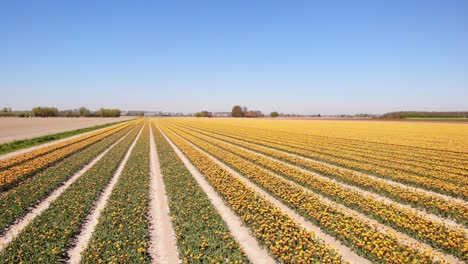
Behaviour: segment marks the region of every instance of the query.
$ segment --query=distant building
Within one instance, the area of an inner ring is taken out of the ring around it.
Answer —
[[[244,117],[248,117],[252,118],[259,117],[263,117],[263,115],[261,111],[247,111],[245,112],[244,113]]]
[[[231,112],[213,112],[212,115],[214,117],[229,117],[231,116]]]

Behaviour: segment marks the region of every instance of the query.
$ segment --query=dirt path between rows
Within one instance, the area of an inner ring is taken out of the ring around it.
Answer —
[[[168,137],[164,133],[160,128],[161,133],[171,146],[208,197],[208,198],[229,228],[231,234],[237,241],[246,254],[248,258],[252,263],[267,264],[271,264],[275,263],[274,259],[268,254],[267,250],[261,247],[260,246],[257,241],[250,233],[249,229],[245,226],[244,226],[242,221],[230,208],[223,200],[212,186],[207,181],[204,176],[200,173],[188,159]]]
[[[158,263],[181,263],[178,252],[176,238],[170,217],[168,203],[163,177],[161,170],[152,128],[151,121],[150,122],[150,202],[150,236],[151,238],[150,253],[153,259]]]
[[[36,206],[24,217],[9,227],[7,232],[0,238],[0,251],[8,245],[13,239],[17,237],[26,226],[33,220],[49,207],[51,203],[55,201],[63,192],[87,171],[92,167],[100,160],[114,147],[126,137],[134,130],[132,129],[105,150],[84,167],[70,178],[61,186],[58,188],[40,203]]]

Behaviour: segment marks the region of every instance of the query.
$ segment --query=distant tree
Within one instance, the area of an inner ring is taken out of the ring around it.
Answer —
[[[121,112],[119,109],[109,109],[101,108],[93,114],[96,116],[101,117],[119,117]]]
[[[234,117],[243,117],[244,115],[244,113],[241,106],[237,105],[232,108],[231,116]]]
[[[144,112],[143,111],[139,111],[137,114],[138,117],[143,117],[144,116]]]
[[[32,110],[32,112],[33,116],[38,117],[55,117],[59,116],[59,112],[57,108],[53,107],[34,107]]]
[[[248,112],[248,108],[246,106],[242,107],[243,114],[244,113]]]
[[[90,117],[92,115],[90,110],[85,107],[81,107],[78,109],[79,115],[79,116],[84,117]]]
[[[271,112],[270,115],[270,117],[274,117],[275,118],[279,116],[278,112],[274,111],[276,112]]]
[[[196,114],[195,112],[195,117],[203,117],[203,114],[201,112],[197,112]]]

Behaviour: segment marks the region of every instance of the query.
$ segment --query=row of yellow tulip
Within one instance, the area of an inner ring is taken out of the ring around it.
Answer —
[[[21,181],[28,176],[43,168],[60,160],[67,157],[72,154],[113,134],[129,125],[120,125],[118,129],[113,129],[106,132],[90,138],[78,142],[51,152],[33,159],[27,161],[16,166],[14,166],[0,172],[0,189],[9,189],[13,185]]]
[[[454,168],[446,166],[447,162],[429,162],[424,159],[419,159],[418,166],[412,164],[408,164],[407,158],[400,153],[385,156],[385,151],[378,149],[368,154],[363,150],[357,147],[349,148],[340,147],[345,144],[330,144],[326,141],[318,140],[312,140],[308,137],[304,139],[304,135],[288,133],[287,134],[269,130],[255,130],[251,131],[244,128],[221,128],[217,127],[218,131],[222,133],[230,132],[243,137],[254,140],[258,139],[262,139],[268,143],[280,144],[286,146],[299,148],[299,149],[316,153],[322,159],[327,161],[336,162],[337,159],[347,161],[352,165],[359,164],[365,164],[369,166],[374,166],[392,172],[392,171],[404,173],[422,177],[433,178],[453,184],[464,186],[468,185],[468,165],[461,168]],[[367,145],[363,141],[360,145]],[[441,156],[446,155],[441,153]]]
[[[406,245],[400,241],[395,235],[388,232],[382,232],[378,231],[369,223],[359,218],[347,213],[328,203],[323,201],[321,197],[296,185],[285,179],[274,175],[267,170],[253,164],[233,154],[213,146],[206,144],[203,149],[214,156],[232,167],[303,215],[308,219],[320,226],[324,231],[335,237],[364,257],[376,262],[401,263],[408,263],[413,261],[425,263],[431,263],[435,258],[434,252],[421,252],[412,246]],[[167,127],[163,127],[164,130],[179,146],[188,144],[184,142]],[[217,174],[215,178],[221,182],[221,186],[216,188],[228,188],[232,185]],[[208,158],[201,156],[198,160],[206,162]],[[235,188],[236,192],[240,193],[237,188]],[[192,146],[192,151],[195,151]]]
[[[67,257],[67,249],[74,245],[76,236],[85,222],[96,201],[116,171],[132,143],[138,135],[141,125],[138,125],[130,134],[116,145],[72,184],[44,211],[22,230],[20,234],[0,252],[0,263],[58,263],[65,262]]]
[[[281,120],[220,118],[212,119],[197,119],[193,118],[192,121],[196,123],[217,124],[224,126],[235,126],[251,128],[257,128],[273,130],[291,133],[300,133],[309,136],[319,136],[358,142],[363,141],[390,147],[393,146],[406,149],[409,151],[416,149],[424,150],[429,152],[433,150],[442,150],[451,153],[458,153],[463,152],[468,155],[468,140],[466,136],[468,132],[468,126],[461,124],[427,124],[416,122],[406,123],[390,122],[370,122],[331,120]]]
[[[397,184],[389,184],[384,180],[351,170],[328,165],[299,157],[295,155],[240,140],[201,130],[192,128],[186,131],[196,132],[197,135],[204,135],[240,146],[247,149],[270,156],[283,161],[311,170],[320,174],[357,187],[386,196],[394,200],[420,208],[443,217],[448,217],[464,225],[468,225],[468,206],[466,203],[446,198],[442,196],[432,194],[428,192]]]
[[[299,145],[292,145],[284,144],[280,142],[276,143],[268,139],[268,135],[246,134],[241,134],[237,131],[232,129],[229,131],[225,131],[224,134],[234,138],[243,140],[249,142],[263,145],[303,156],[310,158],[324,161],[356,170],[369,172],[380,177],[398,181],[407,184],[414,185],[438,192],[465,199],[468,199],[468,188],[454,183],[450,183],[439,179],[435,179],[412,174],[387,168],[372,165],[347,159],[335,157],[329,155],[325,155],[314,151],[313,146]]]
[[[223,168],[210,159],[205,155],[191,146],[168,130],[163,128],[166,134],[190,160],[200,172],[204,174],[213,187],[216,188],[219,193],[250,229],[255,237],[268,248],[271,253],[279,262],[288,263],[310,263],[314,262],[327,263],[342,263],[341,258],[335,250],[314,237],[314,234],[303,229],[287,215],[268,202]]]
[[[252,166],[257,173],[261,172],[268,176],[268,171],[258,165],[260,165],[270,170],[281,174],[309,188],[313,191],[321,194],[346,206],[354,209],[379,221],[380,223],[388,225],[421,241],[426,242],[436,248],[441,248],[446,252],[461,257],[468,252],[468,241],[463,230],[456,230],[447,227],[441,223],[427,218],[411,210],[405,209],[399,206],[343,187],[332,181],[301,170],[273,159],[261,156],[244,150],[238,147],[204,137],[202,140],[191,135],[178,129],[174,130],[183,137],[203,149],[211,150],[209,153],[223,158],[223,152],[230,159],[222,161],[228,162],[233,160],[236,164],[229,163],[228,165],[234,167],[240,166],[236,160],[239,156],[253,163],[242,160],[245,164]],[[238,156],[236,157],[232,156],[232,153]],[[464,248],[466,252],[462,251]]]
[[[355,139],[356,135],[354,137],[348,138],[345,133],[343,138],[330,136],[330,133],[324,133],[321,128],[327,125],[320,121],[317,130],[312,134],[307,132],[307,124],[300,122],[284,122],[282,121],[270,122],[262,124],[262,121],[251,120],[247,120],[239,124],[234,120],[218,120],[206,122],[207,121],[179,120],[175,119],[174,122],[192,126],[203,127],[207,129],[220,128],[225,128],[231,130],[242,130],[249,133],[261,132],[266,132],[274,136],[276,135],[288,138],[297,138],[311,143],[317,141],[323,144],[330,144],[330,148],[345,147],[361,151],[364,150],[371,150],[376,151],[378,156],[386,156],[388,155],[402,158],[398,161],[405,160],[418,161],[422,164],[427,163],[441,163],[449,167],[462,169],[468,167],[468,148],[463,152],[418,147],[395,144],[400,139],[405,138],[409,135],[403,131],[394,130],[393,134],[400,132],[397,136],[395,135],[388,139],[395,142],[389,143],[380,143],[371,141],[366,135],[369,136],[369,132],[372,132],[372,137],[378,137],[381,131],[360,131],[364,134],[359,139]],[[431,130],[419,131],[419,140],[427,138],[428,143],[438,141],[430,138],[434,134],[438,134],[435,128]],[[354,124],[343,122],[334,129],[351,134]],[[290,125],[286,128],[278,129],[275,124],[280,124],[284,125],[283,122]],[[455,141],[458,145],[452,145],[453,149],[463,143],[459,141]],[[449,133],[448,137],[456,137]],[[384,137],[383,133],[380,137]]]

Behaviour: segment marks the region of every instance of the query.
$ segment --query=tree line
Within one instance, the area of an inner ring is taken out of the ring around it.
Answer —
[[[55,107],[38,106],[29,111],[13,111],[8,107],[4,107],[0,113],[0,117],[63,117],[120,117],[121,113],[120,109],[111,109],[101,108],[96,111],[92,111],[85,107],[81,107],[77,109],[61,110]]]
[[[382,116],[384,118],[392,119],[407,118],[468,118],[468,112],[464,111],[444,112],[419,111],[401,111],[397,112],[393,112],[387,113]]]

